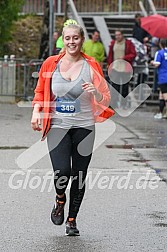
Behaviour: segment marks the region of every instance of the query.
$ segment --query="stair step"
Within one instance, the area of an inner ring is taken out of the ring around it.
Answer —
[[[127,32],[133,33],[131,32],[133,31],[132,28],[123,28],[123,31],[124,33]],[[114,31],[119,27],[117,27],[111,26],[113,27],[108,27],[109,31],[113,31],[114,29]]]
[[[132,34],[130,33],[124,33],[124,37],[127,38],[131,38],[132,36]],[[114,33],[110,33],[111,38],[114,38],[115,37],[115,33],[113,32]]]
[[[88,20],[90,21],[87,20],[83,22],[86,24],[93,24],[94,23],[93,20]]]
[[[84,17],[82,18],[84,22],[87,21],[92,21],[94,19],[91,17]]]
[[[136,22],[135,21],[135,19],[133,18],[116,18],[118,19],[113,18],[109,18],[105,17],[106,22],[112,22],[110,21],[115,22],[119,22],[117,23],[122,22],[123,23],[124,22],[128,22],[128,21],[132,23]]]
[[[107,24],[111,24],[124,25],[130,25],[130,26],[134,25],[134,22],[129,21],[128,23],[128,20],[126,21],[119,22],[121,21],[116,22],[115,20],[110,20],[110,21],[105,19],[105,20]]]
[[[107,26],[108,28],[113,27],[123,29],[132,29],[133,31],[133,26],[128,24],[123,26],[122,24],[111,23],[107,23]]]

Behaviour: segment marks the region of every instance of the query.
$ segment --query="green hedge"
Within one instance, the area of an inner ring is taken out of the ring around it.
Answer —
[[[4,52],[5,45],[10,39],[10,35],[12,27],[13,21],[18,19],[18,12],[20,11],[22,6],[24,3],[24,1],[22,0],[0,0],[0,56],[3,56]]]

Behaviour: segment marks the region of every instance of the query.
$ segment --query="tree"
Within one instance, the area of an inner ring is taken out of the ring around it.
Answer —
[[[23,0],[0,0],[0,55],[2,56],[4,52],[4,48],[6,43],[10,40],[10,34],[12,27],[13,21],[18,19],[18,12],[20,11],[23,4]]]

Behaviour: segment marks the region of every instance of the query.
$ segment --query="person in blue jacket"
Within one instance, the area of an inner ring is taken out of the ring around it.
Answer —
[[[161,39],[160,42],[160,46],[161,50],[157,51],[155,55],[155,57],[153,63],[154,66],[157,67],[158,81],[158,85],[160,92],[159,91],[160,111],[153,117],[156,119],[158,119],[167,118],[167,111],[166,112],[164,116],[163,113],[165,106],[167,110],[167,108],[167,39]]]

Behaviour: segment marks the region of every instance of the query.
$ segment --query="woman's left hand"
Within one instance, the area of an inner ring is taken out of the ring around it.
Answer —
[[[93,84],[89,82],[84,82],[86,83],[82,84],[82,88],[86,91],[93,94],[94,95],[97,102],[99,102],[103,99],[103,95],[99,92],[98,91]]]
[[[82,84],[82,88],[86,91],[93,94],[93,95],[97,95],[98,91],[97,93],[97,90],[93,84],[89,82],[84,82],[86,83]]]

